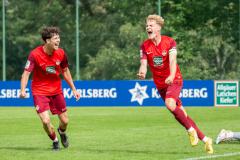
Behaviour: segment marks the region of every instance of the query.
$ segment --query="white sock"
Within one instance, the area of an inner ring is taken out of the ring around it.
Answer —
[[[209,138],[205,136],[202,140],[205,144]]]
[[[57,135],[56,138],[52,141],[54,142],[58,142],[58,140]]]
[[[194,130],[196,130],[192,127],[191,127],[186,131],[191,132]]]

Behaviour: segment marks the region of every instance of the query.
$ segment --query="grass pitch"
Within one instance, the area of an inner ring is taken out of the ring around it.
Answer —
[[[51,142],[43,130],[39,119],[34,109],[30,107],[0,107],[0,159],[3,160],[163,160],[167,159],[171,160],[182,159],[206,159],[211,158],[205,153],[202,141],[194,148],[190,146],[188,137],[183,127],[178,124],[166,108],[150,107],[94,107],[68,108],[70,121],[68,131],[70,146],[67,150],[62,147],[60,151],[51,151]],[[213,138],[214,142],[217,135],[222,128],[229,129],[235,131],[240,131],[240,108],[207,108],[199,107],[197,108],[186,108],[187,112],[196,122],[202,131],[207,135]],[[215,152],[212,158],[219,159],[240,159],[240,143],[234,143],[230,144],[224,144],[214,145]],[[52,121],[56,128],[58,124],[58,120],[56,116],[52,116]]]

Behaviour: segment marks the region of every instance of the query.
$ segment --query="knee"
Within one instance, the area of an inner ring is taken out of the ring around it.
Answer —
[[[43,125],[49,125],[50,123],[50,118],[43,118],[42,121]]]
[[[64,125],[68,125],[69,119],[66,117],[65,117],[61,119],[61,123]]]
[[[167,98],[165,101],[165,104],[168,110],[173,111],[175,110],[176,106],[176,101],[175,100],[171,98]]]

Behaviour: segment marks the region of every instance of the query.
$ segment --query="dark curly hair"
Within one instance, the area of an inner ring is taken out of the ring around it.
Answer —
[[[60,31],[61,30],[57,27],[51,26],[49,27],[44,27],[42,30],[41,35],[44,42],[46,42],[46,39],[49,39],[55,35],[59,35]]]

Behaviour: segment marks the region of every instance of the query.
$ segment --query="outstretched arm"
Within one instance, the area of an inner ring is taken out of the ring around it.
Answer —
[[[80,93],[78,93],[73,82],[72,77],[70,71],[68,67],[67,67],[63,69],[63,73],[62,73],[65,80],[68,84],[72,90],[73,94],[77,101],[80,99]]]

